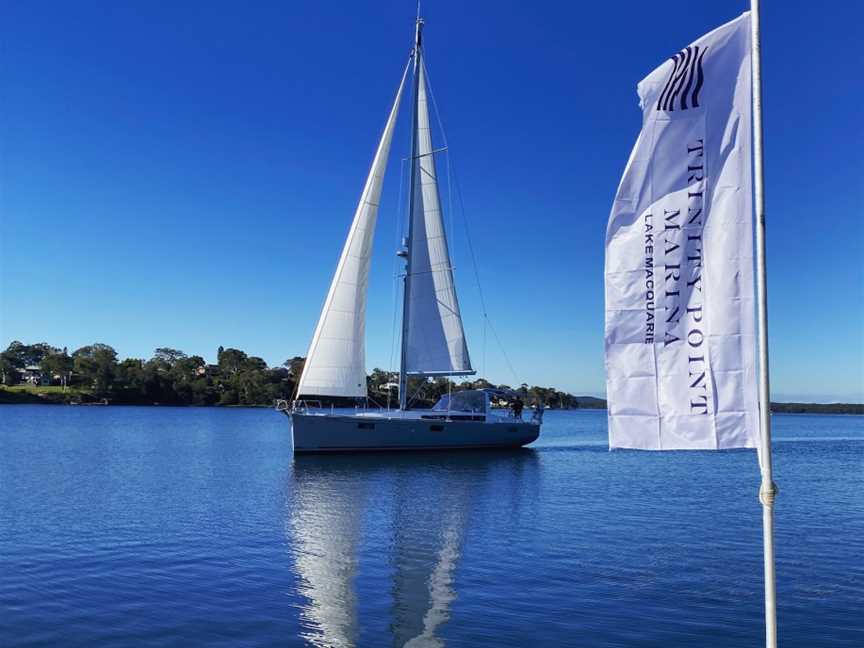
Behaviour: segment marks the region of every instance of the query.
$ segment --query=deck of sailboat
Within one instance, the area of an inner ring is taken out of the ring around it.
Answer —
[[[338,412],[334,410],[318,409],[308,409],[299,413],[306,416],[322,416],[330,418],[346,418],[394,420],[464,421],[470,421],[485,422],[489,424],[509,424],[530,423],[532,422],[510,416],[469,412],[435,410],[431,409],[413,409],[405,411],[396,409],[360,409],[350,412]]]

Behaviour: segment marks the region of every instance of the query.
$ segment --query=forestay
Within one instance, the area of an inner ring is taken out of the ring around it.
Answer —
[[[413,180],[414,193],[412,202],[409,274],[406,287],[408,293],[405,331],[406,339],[404,371],[415,374],[473,374],[455,289],[451,264],[442,216],[430,129],[424,64],[421,56],[417,66],[418,81],[416,115],[415,176]]]
[[[367,396],[365,357],[365,316],[369,270],[378,209],[390,147],[408,67],[406,66],[395,100],[377,150],[308,352],[305,367],[298,386],[298,395],[362,397]]]

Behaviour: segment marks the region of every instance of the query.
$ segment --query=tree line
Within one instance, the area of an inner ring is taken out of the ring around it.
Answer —
[[[0,382],[5,385],[14,385],[33,377],[35,367],[40,375],[34,382],[69,388],[69,401],[78,398],[106,399],[110,402],[129,404],[222,405],[269,405],[279,398],[291,398],[295,383],[294,377],[302,368],[302,358],[291,358],[280,367],[269,367],[264,360],[237,349],[219,347],[216,365],[209,364],[200,356],[187,354],[179,350],[167,347],[157,348],[150,359],[130,358],[119,360],[116,350],[109,345],[100,343],[85,346],[71,352],[43,343],[28,345],[15,340],[0,355]]]
[[[168,347],[156,348],[151,359],[129,358],[120,360],[115,349],[108,344],[96,343],[71,351],[45,343],[27,344],[15,340],[0,355],[0,384],[10,387],[29,380],[41,386],[50,386],[56,401],[103,400],[117,404],[147,404],[244,406],[271,406],[278,399],[290,400],[295,397],[296,384],[302,372],[305,358],[293,356],[277,367],[270,367],[262,358],[250,355],[238,349],[218,347],[216,364],[208,364],[203,357]],[[412,378],[408,386],[414,407],[429,406],[449,391],[493,387],[515,392],[528,402],[542,402],[546,407],[563,408],[578,407],[577,398],[549,387],[495,384],[483,379],[458,383],[439,377],[434,379]],[[367,378],[368,398],[372,405],[393,406],[398,402],[398,373],[375,368]],[[351,400],[323,398],[324,405],[351,405]]]

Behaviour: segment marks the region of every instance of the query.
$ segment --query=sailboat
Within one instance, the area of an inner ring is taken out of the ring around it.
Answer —
[[[417,15],[414,46],[403,74],[308,351],[294,402],[279,408],[290,417],[295,452],[520,447],[538,439],[542,415],[531,420],[493,414],[490,403],[494,390],[463,390],[444,396],[430,411],[409,408],[408,377],[466,376],[477,373],[472,369],[454,282],[440,200],[429,115],[426,72],[422,40],[424,21]],[[312,407],[307,397],[367,398],[365,355],[365,315],[369,270],[378,209],[394,129],[409,73],[413,84],[408,235],[397,254],[405,260],[402,315],[399,409],[342,413]]]

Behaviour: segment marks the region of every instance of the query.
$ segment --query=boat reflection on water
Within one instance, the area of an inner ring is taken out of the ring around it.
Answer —
[[[476,511],[472,503],[494,492],[494,501],[512,511],[526,495],[523,484],[537,484],[538,458],[532,449],[487,452],[338,455],[295,455],[288,492],[286,533],[299,583],[298,590],[305,602],[299,611],[303,636],[311,645],[340,647],[358,645],[360,605],[385,605],[393,646],[444,646],[438,634],[450,616],[457,593],[457,568],[473,527],[482,527],[484,513]],[[384,577],[390,588],[379,585]]]
[[[354,584],[357,571],[357,548],[365,503],[365,487],[361,480],[353,480],[320,471],[305,472],[294,468],[294,487],[290,496],[288,530],[289,546],[293,546],[296,573],[300,576],[300,591],[310,603],[301,610],[301,623],[313,630],[306,638],[314,645],[329,646],[340,648],[354,645],[357,631],[357,605]]]

